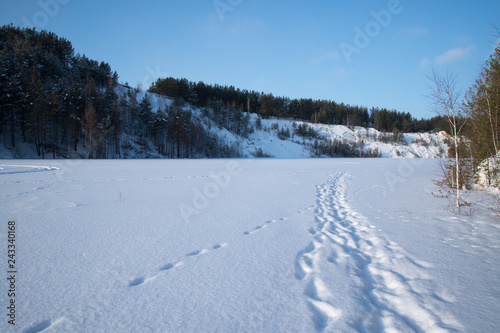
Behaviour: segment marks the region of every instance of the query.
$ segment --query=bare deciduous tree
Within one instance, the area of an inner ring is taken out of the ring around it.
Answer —
[[[446,119],[450,127],[450,131],[455,148],[454,165],[454,170],[455,174],[453,178],[452,187],[455,192],[456,206],[459,211],[461,206],[460,197],[460,185],[461,157],[458,150],[462,129],[466,122],[460,105],[460,93],[456,81],[456,75],[448,73],[444,76],[439,75],[434,69],[432,73],[428,78],[431,82],[431,93],[430,97],[434,104],[435,110],[438,114]]]

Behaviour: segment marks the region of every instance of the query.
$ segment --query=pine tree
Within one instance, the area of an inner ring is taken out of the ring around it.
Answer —
[[[98,127],[96,112],[94,108],[90,102],[86,108],[81,121],[82,129],[86,135],[86,140],[88,144],[89,159],[94,159],[94,137],[97,133]]]
[[[161,109],[159,108],[154,116],[153,125],[152,124],[153,130],[153,136],[155,140],[156,145],[158,148],[158,153],[162,155],[166,155],[166,139],[165,132],[166,134],[167,117],[166,113]]]
[[[36,99],[33,106],[33,111],[31,115],[30,126],[30,130],[34,139],[37,152],[40,157],[45,158],[44,146],[46,139],[46,124],[47,120],[46,113],[47,105],[48,103],[42,90],[41,83],[38,81],[35,88],[35,93]]]
[[[14,51],[8,44],[0,54],[0,129],[0,133],[3,133],[3,125],[7,122],[7,118],[9,118],[11,139],[11,146],[15,148],[15,137],[16,115],[16,111],[18,103],[22,96],[21,76],[19,70],[17,72]]]
[[[151,102],[150,102],[147,94],[146,94],[141,101],[139,105],[139,117],[142,123],[142,129],[143,127],[142,134],[145,137],[149,136],[148,135],[148,131],[151,127],[153,120],[153,115],[152,111]]]
[[[483,69],[475,83],[469,90],[466,96],[465,106],[472,123],[472,133],[470,136],[475,167],[491,158],[495,160],[497,166],[499,161],[500,137],[500,46],[497,46],[490,58],[486,63]],[[491,182],[491,175],[488,167],[487,178],[488,186]]]
[[[49,127],[50,133],[50,145],[52,149],[53,153],[54,160],[58,151],[57,146],[58,148],[58,135],[60,115],[59,104],[59,95],[58,90],[55,88],[51,90],[47,99],[47,113],[48,121],[50,128]]]

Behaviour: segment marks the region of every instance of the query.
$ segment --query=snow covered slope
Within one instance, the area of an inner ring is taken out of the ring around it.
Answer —
[[[255,114],[249,114],[249,125],[252,129],[252,133],[244,136],[238,135],[223,126],[216,124],[214,120],[207,115],[207,110],[198,108],[185,104],[181,108],[192,112],[193,120],[217,137],[229,147],[237,147],[240,156],[248,158],[259,157],[292,158],[327,157],[328,156],[314,148],[319,144],[339,143],[352,148],[347,156],[377,155],[381,157],[406,157],[410,158],[419,157],[425,158],[446,157],[448,147],[444,133],[420,133],[400,134],[397,139],[392,133],[382,133],[374,129],[369,129],[358,127],[354,128],[338,125],[310,124],[305,122],[282,119],[261,119]],[[123,152],[120,156],[128,158],[165,158],[158,153],[158,149],[148,149],[136,142],[148,142],[141,138],[122,135],[121,143],[127,142],[127,148],[122,147]],[[33,144],[23,143],[21,138],[17,139],[18,144],[15,149],[9,148],[7,137],[0,137],[0,159],[17,158],[38,158]],[[155,94],[147,94],[153,111],[164,110],[175,103],[171,98],[159,96]],[[79,150],[73,157],[87,156],[87,149],[80,145]],[[138,91],[136,97],[138,104],[146,96],[146,92]],[[121,86],[116,89],[120,96],[127,95],[127,89]],[[306,136],[301,135],[297,130],[302,125],[310,135]],[[334,154],[329,157],[343,157],[347,155]],[[155,146],[151,141],[150,146]],[[52,153],[45,156],[51,157]]]
[[[0,323],[0,332],[364,332],[495,332],[500,325],[500,227],[489,212],[476,205],[474,217],[451,216],[443,209],[449,201],[432,196],[436,190],[431,180],[439,168],[431,159],[321,159],[285,160],[254,160],[4,161],[0,162],[0,248],[7,249],[7,220],[16,222],[17,258],[16,328],[9,325],[5,315],[9,297],[6,292],[0,293],[4,315]],[[6,252],[0,279],[4,292],[7,283]]]
[[[251,153],[259,146],[265,153],[278,158],[298,158],[311,157],[311,147],[316,139],[306,139],[298,136],[285,140],[281,140],[278,135],[278,131],[285,129],[292,133],[297,126],[304,125],[314,129],[318,134],[318,140],[325,139],[329,141],[337,140],[351,145],[355,145],[364,152],[370,151],[378,151],[381,157],[392,158],[435,158],[447,156],[448,146],[446,133],[410,133],[400,134],[399,140],[395,140],[392,133],[383,133],[371,128],[356,127],[352,128],[340,125],[312,124],[298,121],[279,119],[264,119],[260,122],[264,125],[262,130],[256,130],[249,140],[244,140],[246,150]],[[279,129],[272,131],[272,127]],[[253,120],[257,118],[254,114]]]

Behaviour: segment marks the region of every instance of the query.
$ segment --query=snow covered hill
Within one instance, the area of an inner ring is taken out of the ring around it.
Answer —
[[[213,134],[222,143],[234,150],[237,156],[248,158],[259,157],[290,158],[331,157],[354,157],[359,156],[397,158],[395,157],[412,158],[428,158],[445,157],[448,149],[446,133],[409,133],[403,134],[383,133],[371,128],[356,127],[352,128],[340,125],[313,124],[301,121],[282,119],[261,119],[257,114],[248,114],[250,133],[243,135],[238,135],[228,126],[224,124],[217,124],[210,115],[214,111],[204,108],[198,108],[184,103],[180,108],[191,113],[194,121],[202,125],[205,130]],[[165,158],[154,147],[154,143],[138,136],[122,135],[121,156],[125,158]],[[0,137],[0,158],[39,158],[33,144],[25,143],[19,137],[16,149],[9,148],[8,141],[6,137]],[[153,112],[166,109],[173,106],[175,100],[154,94],[137,91],[136,98],[138,104],[147,94]],[[85,158],[88,154],[86,148],[80,145],[77,152],[73,157]],[[130,88],[119,86],[116,91],[120,95],[125,95]]]
[[[263,129],[257,131],[247,140],[242,140],[247,154],[253,154],[257,148],[261,148],[263,152],[278,158],[298,158],[315,156],[311,149],[316,139],[309,139],[298,136],[285,140],[279,139],[279,131],[288,130],[292,133],[297,126],[302,125],[308,126],[318,133],[318,139],[330,141],[337,140],[356,148],[357,153],[378,152],[380,157],[393,158],[401,157],[408,158],[427,158],[446,157],[448,149],[446,133],[410,133],[400,134],[399,140],[395,140],[392,133],[383,133],[371,128],[365,128],[359,127],[351,128],[341,125],[314,124],[298,121],[278,119],[262,119]],[[254,120],[258,116],[253,115]]]

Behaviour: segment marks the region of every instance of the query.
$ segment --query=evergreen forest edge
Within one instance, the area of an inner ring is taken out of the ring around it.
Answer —
[[[153,110],[146,97],[139,103],[135,97],[138,91],[127,86],[126,94],[119,96],[116,89],[119,77],[107,63],[89,59],[85,55],[75,54],[71,42],[51,32],[7,25],[0,28],[0,134],[11,139],[5,143],[15,148],[17,139],[35,144],[38,155],[42,157],[65,158],[83,157],[77,154],[79,143],[89,147],[86,158],[121,158],[120,148],[135,136],[140,138],[139,143],[147,146],[149,141],[153,141],[159,154],[172,158],[208,157],[239,157],[238,148],[229,145],[194,120],[191,113],[182,107],[187,103],[197,107],[210,109],[205,113],[218,124],[243,137],[249,136],[253,130],[248,118],[248,113],[254,113],[263,118],[278,117],[325,124],[368,127],[372,127],[382,132],[425,132],[450,130],[442,116],[417,120],[408,113],[384,109],[353,106],[328,100],[293,99],[226,86],[191,82],[186,79],[164,78],[158,79],[149,87],[148,92],[174,98],[174,104],[165,110]],[[306,131],[304,135],[315,134]]]

